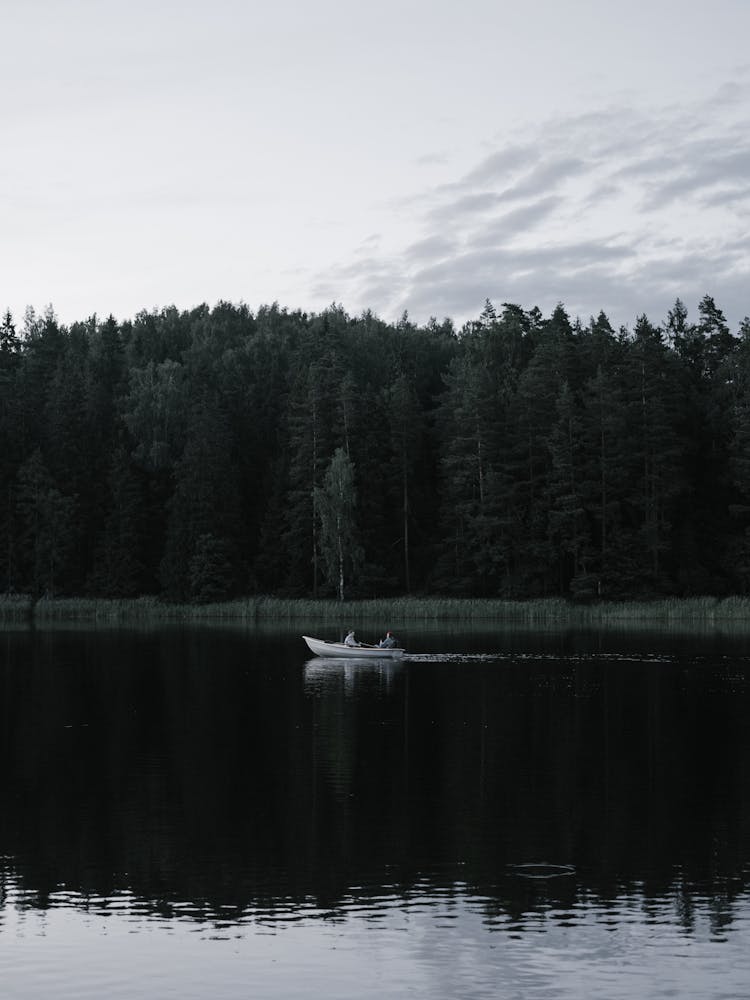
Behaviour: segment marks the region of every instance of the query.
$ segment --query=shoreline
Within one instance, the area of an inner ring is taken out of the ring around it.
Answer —
[[[515,601],[496,599],[461,599],[434,597],[405,597],[340,602],[334,599],[286,599],[263,596],[249,597],[216,604],[170,604],[151,596],[132,599],[64,598],[47,598],[36,601],[25,595],[0,595],[0,629],[4,622],[52,623],[70,622],[111,624],[177,622],[191,623],[232,622],[240,623],[318,621],[322,624],[391,620],[404,623],[451,622],[506,624],[547,624],[589,626],[608,624],[693,624],[746,623],[750,631],[750,596],[671,598],[578,604],[558,598]]]

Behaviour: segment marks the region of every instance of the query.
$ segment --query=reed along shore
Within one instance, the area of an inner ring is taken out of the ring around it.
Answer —
[[[435,622],[554,624],[589,626],[608,623],[643,625],[654,623],[677,624],[747,623],[750,629],[750,596],[673,598],[580,604],[562,599],[517,601],[486,599],[459,599],[435,597],[406,597],[339,602],[334,599],[290,599],[256,596],[213,604],[170,604],[153,597],[132,599],[46,598],[35,601],[24,595],[0,595],[0,621],[45,623],[62,622],[99,623],[157,622],[269,622],[319,621],[321,625],[348,622]]]

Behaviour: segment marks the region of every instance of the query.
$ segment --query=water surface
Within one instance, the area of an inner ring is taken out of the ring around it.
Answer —
[[[750,993],[750,734],[750,642],[743,635],[550,631],[402,630],[411,654],[401,665],[312,660],[297,634],[227,628],[0,632],[0,979],[6,997],[384,997],[747,997]]]

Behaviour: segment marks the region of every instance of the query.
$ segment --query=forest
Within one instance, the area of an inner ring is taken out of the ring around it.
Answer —
[[[0,592],[41,596],[160,597],[168,601],[205,603],[250,594],[351,599],[416,594],[523,599],[560,595],[578,601],[747,592],[750,581],[750,318],[733,332],[711,295],[704,296],[693,319],[679,299],[658,325],[641,314],[632,327],[613,328],[604,312],[584,323],[570,318],[562,304],[546,317],[539,309],[487,302],[479,317],[457,330],[451,320],[385,322],[369,311],[352,317],[337,303],[319,313],[229,303],[144,311],[123,322],[95,317],[65,327],[49,307],[42,315],[29,308],[19,324],[7,310],[0,324]]]

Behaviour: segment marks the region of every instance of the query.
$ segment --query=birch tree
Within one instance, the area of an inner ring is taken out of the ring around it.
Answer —
[[[335,451],[325,475],[323,486],[316,489],[316,506],[320,522],[319,543],[326,570],[327,581],[334,586],[339,600],[344,601],[349,581],[354,577],[362,562],[362,552],[357,540],[355,509],[357,501],[354,478],[355,470],[344,449],[339,448]]]

